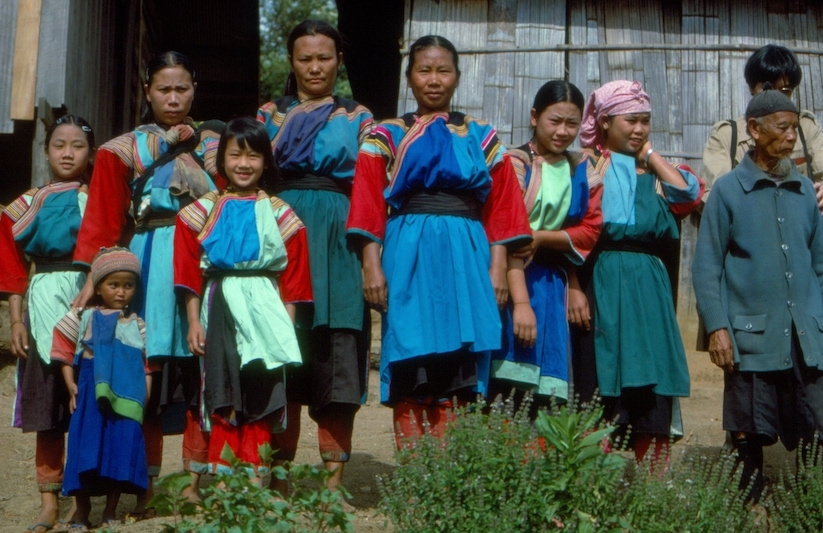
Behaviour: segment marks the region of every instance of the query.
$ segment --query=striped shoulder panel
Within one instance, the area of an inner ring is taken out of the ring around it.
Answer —
[[[304,225],[288,203],[273,195],[270,199],[273,210],[277,219],[278,225],[283,241],[286,242],[296,234]]]
[[[63,334],[67,338],[75,342],[80,338],[81,317],[79,316],[72,310],[63,316],[56,324],[55,328]]]
[[[36,187],[27,191],[8,205],[7,205],[3,211],[13,222],[17,222],[25,213],[31,204],[32,199],[38,190]]]
[[[597,172],[590,156],[584,152],[572,151],[567,151],[567,157],[571,165],[573,170],[582,164],[586,165],[587,178],[589,189],[595,188],[603,183],[603,176]]]
[[[212,191],[207,193],[197,201],[190,204],[179,211],[179,218],[193,231],[199,234],[207,222],[209,211],[205,204],[212,205],[217,200],[218,194]]]
[[[283,106],[283,110],[279,107],[277,102],[269,102],[261,106],[258,112],[258,120],[263,119],[262,121],[269,119],[278,129],[282,124],[285,118],[286,114],[285,110],[287,106]]]
[[[100,148],[100,150],[106,150],[113,153],[129,168],[134,168],[135,166],[134,160],[135,142],[135,137],[133,131],[114,138],[103,144]]]
[[[511,155],[510,160],[514,169],[521,191],[526,191],[526,178],[527,170],[531,165],[531,158],[528,153],[520,149],[513,149],[508,152]]]

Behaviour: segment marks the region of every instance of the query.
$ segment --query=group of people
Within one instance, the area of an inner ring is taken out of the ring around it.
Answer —
[[[535,410],[557,400],[603,398],[606,418],[632,430],[628,441],[639,460],[666,461],[671,440],[683,434],[678,399],[689,395],[689,375],[665,259],[679,239],[678,220],[702,206],[706,184],[686,166],[669,164],[650,143],[651,98],[637,81],[610,81],[586,98],[568,81],[548,81],[535,96],[530,119],[534,134],[524,146],[508,151],[489,124],[450,108],[460,80],[459,57],[452,43],[440,36],[421,37],[410,47],[406,79],[418,105],[416,112],[376,123],[366,107],[332,93],[342,58],[340,34],[327,23],[308,20],[293,29],[287,44],[292,71],[283,97],[262,106],[255,117],[194,123],[188,115],[196,89],[195,70],[184,55],[169,51],[151,60],[146,71],[144,124],[96,148],[92,129],[83,119],[69,114],[50,125],[44,147],[53,180],[24,194],[4,209],[0,222],[0,291],[8,295],[14,353],[19,359],[15,421],[25,431],[37,432],[36,464],[42,511],[31,531],[42,533],[57,524],[59,492],[76,497],[68,521],[88,528],[89,496],[108,495],[103,521],[113,522],[120,492],[138,493],[134,517],[146,517],[154,478],[160,471],[164,433],[183,433],[182,465],[192,478],[183,495],[195,501],[201,475],[225,468],[223,450],[229,446],[259,484],[266,473],[258,447],[270,442],[278,465],[295,459],[303,405],[317,425],[320,454],[335,490],[352,452],[353,419],[366,397],[371,306],[383,313],[380,402],[392,407],[398,449],[427,430],[441,436],[455,408],[485,396],[532,393]],[[725,421],[752,476],[757,467],[757,445],[792,434],[784,403],[805,414],[814,397],[823,321],[823,296],[811,286],[823,273],[814,245],[823,235],[814,189],[784,157],[797,125],[797,111],[774,83],[781,73],[760,86],[738,138],[755,145],[728,176],[718,180],[704,211],[694,275],[713,360],[727,371]],[[788,299],[777,326],[759,305]],[[781,415],[763,428],[764,411],[779,406]],[[772,390],[763,404],[732,407]],[[288,483],[272,476],[271,487],[285,495]],[[784,370],[779,383],[764,373]],[[769,233],[752,230],[766,219]],[[569,150],[579,135],[582,151]]]

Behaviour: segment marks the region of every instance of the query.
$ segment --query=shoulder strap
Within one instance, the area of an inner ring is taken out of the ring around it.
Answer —
[[[146,184],[157,168],[167,163],[183,153],[194,151],[200,142],[201,133],[205,130],[213,130],[217,132],[221,132],[225,123],[218,120],[209,120],[204,122],[196,129],[194,134],[191,138],[176,145],[175,147],[153,162],[140,177],[135,185],[134,191],[132,195],[132,206],[135,220],[137,217],[137,212]],[[203,168],[205,163],[195,156],[195,161]]]
[[[736,167],[738,163],[736,160],[738,139],[738,132],[737,123],[735,119],[729,119],[728,122],[731,127],[731,142],[730,151],[731,167],[732,169]]]
[[[807,145],[803,131],[803,130],[798,121],[798,125],[797,130],[802,146],[804,154],[806,164],[807,168],[807,178],[814,180],[814,176],[812,172],[811,163],[811,158],[807,148]]]

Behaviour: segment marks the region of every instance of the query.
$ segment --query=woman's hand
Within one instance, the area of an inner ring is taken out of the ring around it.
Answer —
[[[190,125],[181,123],[169,129],[175,129],[178,133],[178,142],[182,142],[187,140],[193,137],[195,133],[194,129]]]
[[[533,231],[533,240],[511,254],[515,258],[524,260],[526,266],[530,263],[540,244],[537,231]]]
[[[200,356],[204,356],[205,340],[205,332],[199,320],[189,322],[189,329],[187,339],[189,350],[195,355]]]
[[[29,346],[27,329],[22,321],[18,320],[13,322],[11,328],[11,339],[10,337],[12,354],[16,357],[24,359],[27,357]]]
[[[536,317],[532,308],[529,302],[515,302],[513,306],[512,314],[514,335],[520,344],[527,348],[533,348],[537,336]]]
[[[387,283],[384,272],[382,268],[382,261],[380,253],[380,244],[374,241],[369,241],[363,246],[362,253],[363,275],[363,285],[364,299],[371,305],[377,307],[383,311],[387,311],[387,300],[388,292]]]
[[[578,287],[573,287],[569,286],[568,293],[568,299],[567,318],[570,324],[588,331],[591,329],[591,315],[588,300],[584,292]]]
[[[86,279],[86,281],[81,290],[71,303],[71,307],[76,310],[79,311],[85,308],[87,303],[94,295],[94,287],[90,273]]]
[[[509,256],[505,245],[492,245],[490,250],[491,252],[491,261],[489,273],[497,304],[501,310],[507,304],[509,295],[509,289],[507,280]]]

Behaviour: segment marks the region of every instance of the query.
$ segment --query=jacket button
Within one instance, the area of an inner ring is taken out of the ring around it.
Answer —
[[[805,334],[804,330],[800,330],[799,333],[799,335],[805,335]]]
[[[790,364],[790,360],[785,358],[784,363],[785,366],[789,366]]]
[[[787,337],[790,335],[790,331],[787,327],[787,329],[784,329],[784,336],[788,336]]]
[[[746,331],[747,330],[751,330],[753,326],[752,325],[751,323],[747,323],[745,326]]]

